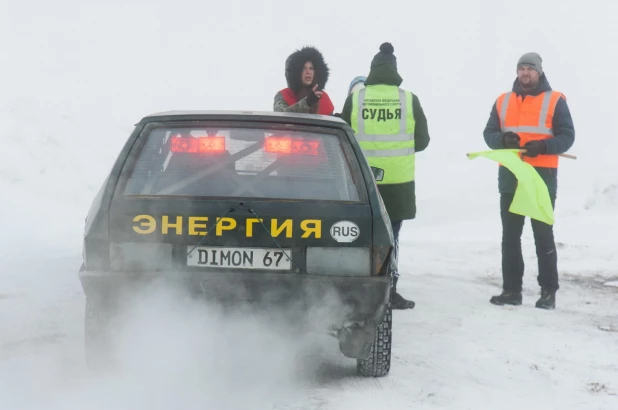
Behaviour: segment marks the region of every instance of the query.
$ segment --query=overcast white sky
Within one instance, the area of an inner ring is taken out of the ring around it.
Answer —
[[[271,110],[274,93],[285,86],[284,61],[299,46],[312,44],[323,52],[332,72],[327,87],[337,111],[341,110],[349,82],[354,76],[367,74],[370,62],[382,42],[390,41],[394,46],[404,87],[418,95],[428,117],[433,145],[418,161],[422,171],[424,161],[444,161],[440,166],[448,166],[453,155],[486,148],[481,134],[495,97],[512,86],[517,58],[526,51],[539,51],[551,86],[566,94],[576,125],[576,142],[571,152],[580,156],[577,173],[600,164],[613,164],[607,144],[617,147],[613,117],[618,108],[614,93],[618,88],[615,70],[618,59],[618,31],[615,27],[618,3],[603,1],[544,0],[531,2],[493,0],[413,2],[407,1],[315,1],[307,2],[271,1],[102,1],[98,2],[69,0],[24,2],[4,0],[0,17],[2,54],[0,108],[21,111],[22,118],[37,117],[43,112],[59,111],[89,124],[102,115],[112,120],[89,131],[89,137],[111,139],[110,132],[119,132],[113,139],[124,140],[133,123],[150,112],[180,109],[242,109]]]

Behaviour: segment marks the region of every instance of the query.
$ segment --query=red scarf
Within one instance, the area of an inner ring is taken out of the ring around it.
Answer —
[[[317,113],[323,115],[333,115],[334,110],[334,106],[331,101],[327,93],[323,92],[322,96],[318,101],[318,109]],[[294,92],[289,88],[281,90],[281,92],[286,102],[290,106],[298,102],[298,100]]]

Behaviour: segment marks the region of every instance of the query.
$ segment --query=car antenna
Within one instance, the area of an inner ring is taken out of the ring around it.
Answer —
[[[259,216],[251,207],[245,206],[243,202],[239,202],[239,206],[247,210],[259,221],[261,225],[269,235],[273,241],[277,246],[283,253],[292,263],[296,268],[297,272],[302,271],[290,255],[288,255],[276,239],[271,233],[265,225],[262,220]]]

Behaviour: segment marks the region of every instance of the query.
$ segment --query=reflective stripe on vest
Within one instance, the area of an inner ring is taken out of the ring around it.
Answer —
[[[353,93],[352,100],[351,125],[353,129],[365,156],[370,165],[384,169],[384,179],[377,184],[394,184],[414,181],[415,176],[414,135],[415,122],[413,117],[412,94],[395,86],[381,85],[371,85],[359,90]]]
[[[509,131],[517,133],[520,137],[520,146],[524,146],[528,141],[548,139],[553,136],[552,124],[555,108],[559,98],[563,97],[563,94],[555,91],[548,91],[536,96],[527,95],[524,99],[513,92],[505,93],[499,97],[496,103],[496,107],[499,115],[502,133]],[[540,167],[557,168],[558,164],[558,155],[540,155],[533,158],[525,156],[521,156],[523,160],[531,165]]]

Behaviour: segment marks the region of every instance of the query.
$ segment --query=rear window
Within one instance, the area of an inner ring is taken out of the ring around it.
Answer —
[[[352,175],[358,175],[356,160],[349,144],[340,135],[318,132],[314,129],[265,127],[253,128],[214,125],[206,123],[187,126],[157,126],[145,128],[140,151],[128,178],[124,192],[128,196],[178,196],[236,198],[258,198],[288,200],[360,201],[359,180]]]

